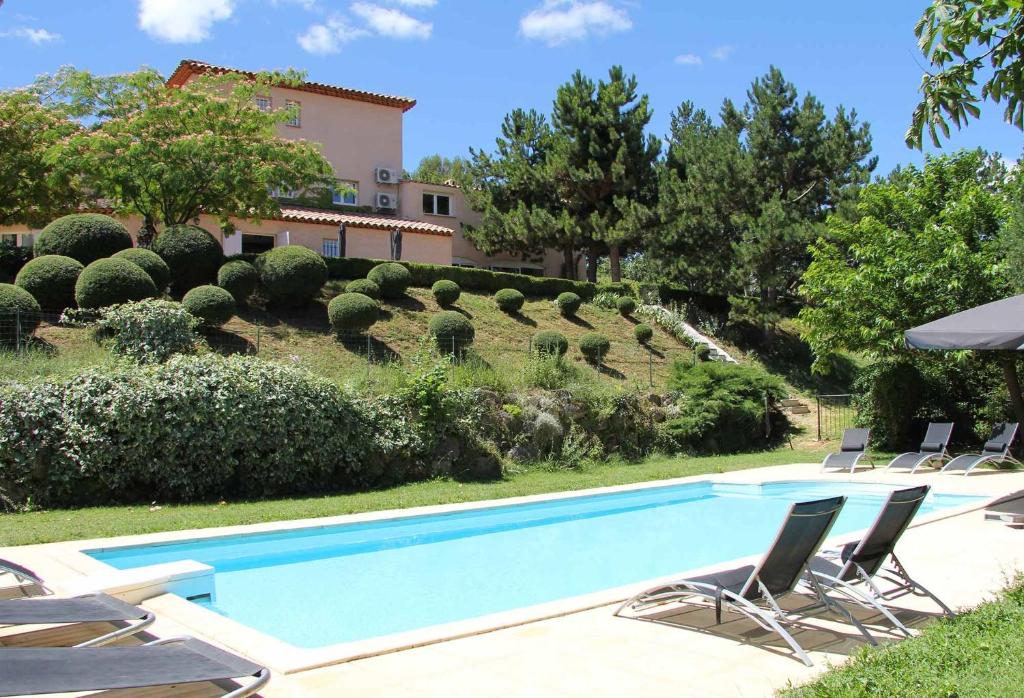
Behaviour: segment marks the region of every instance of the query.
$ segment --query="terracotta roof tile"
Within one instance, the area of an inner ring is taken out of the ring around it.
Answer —
[[[331,225],[339,225],[343,223],[347,226],[362,228],[369,228],[389,230],[397,229],[408,232],[446,236],[452,236],[455,232],[449,228],[425,222],[360,214],[347,214],[329,210],[298,207],[282,207],[279,219],[283,221]]]

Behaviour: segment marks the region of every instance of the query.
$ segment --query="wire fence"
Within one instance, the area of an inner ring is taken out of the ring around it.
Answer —
[[[855,418],[855,411],[853,407],[851,394],[824,394],[815,396],[817,417],[817,440],[831,440],[840,438],[844,430],[854,426]]]

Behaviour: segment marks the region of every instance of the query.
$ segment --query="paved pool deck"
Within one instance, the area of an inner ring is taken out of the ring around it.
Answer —
[[[805,667],[779,638],[730,613],[723,624],[715,627],[712,613],[705,610],[650,612],[661,624],[613,617],[614,606],[603,606],[497,630],[308,670],[278,672],[261,695],[271,698],[298,696],[475,697],[561,696],[594,698],[600,696],[770,696],[789,683],[801,683],[847,658],[864,640],[853,628],[820,615],[801,624],[793,634],[815,661],[815,667]],[[911,527],[897,550],[908,571],[954,608],[972,606],[990,598],[1017,570],[1024,570],[1024,530],[985,520],[980,509]],[[924,472],[911,475],[859,470],[858,474],[820,474],[818,464],[796,464],[690,478],[737,482],[803,479],[901,484],[931,483],[937,491],[1006,498],[1003,509],[1024,513],[1024,472],[983,471],[967,477]],[[189,634],[238,650],[246,638],[224,636],[218,630],[207,635],[202,627],[179,615],[181,600],[166,594],[143,602],[160,616],[150,632],[159,637]],[[80,575],[59,560],[62,544],[0,548],[0,555],[33,566],[56,587],[71,586]],[[934,620],[937,609],[926,599],[906,596],[895,603],[898,614],[910,627],[920,627]],[[201,685],[186,692],[179,686],[168,695],[217,695]],[[861,609],[850,609],[868,623],[879,619]],[[876,633],[880,641],[897,641],[899,636]],[[196,532],[177,532],[166,536],[188,537]],[[380,612],[388,612],[385,598]]]

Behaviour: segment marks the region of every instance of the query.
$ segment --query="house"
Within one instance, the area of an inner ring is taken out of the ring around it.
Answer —
[[[525,261],[515,255],[487,256],[464,237],[465,226],[479,222],[479,216],[469,208],[458,187],[403,179],[403,115],[417,104],[415,99],[307,81],[295,86],[275,86],[255,98],[259,107],[271,110],[292,105],[297,111],[292,120],[279,126],[279,136],[317,142],[344,187],[333,193],[329,209],[300,204],[302,192],[274,192],[281,203],[281,216],[258,223],[236,220],[236,233],[224,236],[213,218],[202,216],[199,224],[220,239],[226,254],[261,252],[281,245],[302,245],[327,256],[393,259],[395,231],[401,231],[400,259],[408,261],[478,267],[548,276],[561,275],[561,255],[551,251],[540,260]],[[184,59],[166,82],[172,86],[184,85],[202,73],[213,73],[255,77],[251,72]],[[32,244],[32,230],[10,227],[0,232],[23,245]],[[124,223],[133,234],[141,227],[141,220],[129,217]],[[339,230],[344,225],[344,249],[340,249]]]

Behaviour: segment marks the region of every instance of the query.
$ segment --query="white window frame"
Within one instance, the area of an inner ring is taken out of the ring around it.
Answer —
[[[338,238],[326,238],[322,240],[322,248],[321,250],[322,256],[329,258],[336,258],[340,257],[339,242]]]
[[[270,96],[258,95],[253,98],[255,106],[261,111],[268,112],[272,110],[272,99]]]
[[[336,190],[332,190],[332,201],[334,205],[349,206],[359,206],[359,182],[355,181],[341,180],[340,184],[344,185],[354,191],[344,192]],[[344,200],[351,196],[351,201]]]
[[[286,109],[293,106],[297,107],[296,115],[291,119],[284,122],[286,126],[297,128],[301,128],[301,110],[302,106],[300,101],[296,100],[285,100],[285,107]]]
[[[423,197],[432,196],[432,210],[427,211],[425,206],[423,212],[426,215],[431,215],[445,217],[453,217],[455,216],[453,208],[453,198],[450,194],[437,192],[425,191],[423,193]],[[437,201],[438,197],[445,197],[448,201],[448,214],[438,213]]]
[[[292,200],[300,198],[303,192],[297,189],[293,190],[285,190],[280,187],[273,187],[270,192],[271,197],[278,199],[288,199]]]

